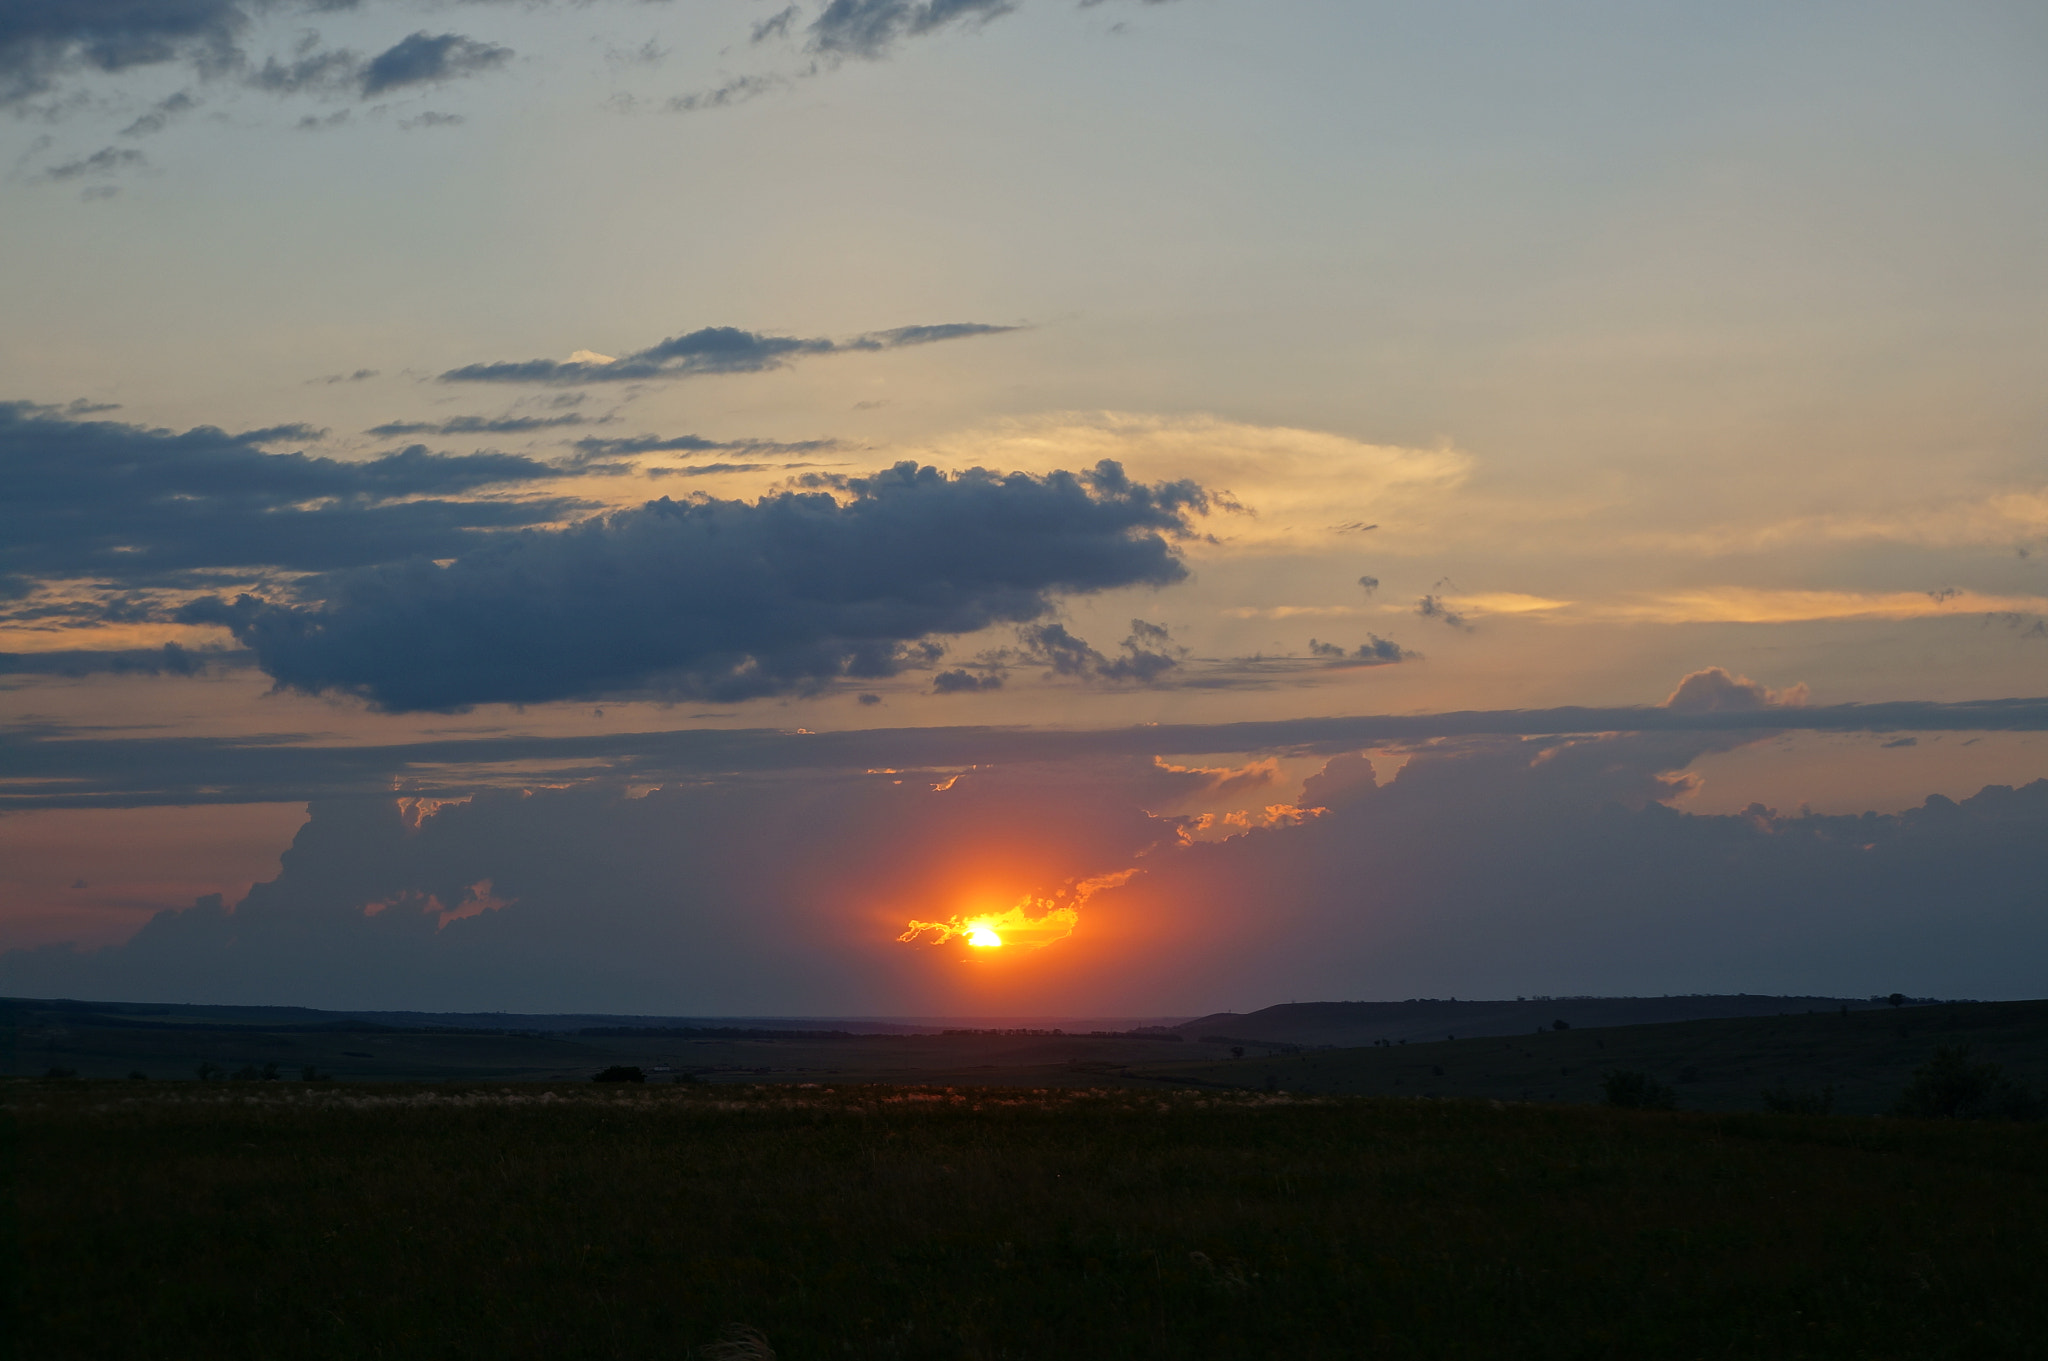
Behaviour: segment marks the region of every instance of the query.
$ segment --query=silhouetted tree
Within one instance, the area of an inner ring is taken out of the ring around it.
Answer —
[[[1966,1046],[1939,1046],[1931,1060],[1914,1071],[1914,1078],[1894,1104],[1893,1115],[1908,1118],[2004,1120],[2034,1120],[2043,1114],[2040,1098],[2007,1075],[1997,1063],[1972,1063]]]
[[[1895,992],[1888,995],[1884,1000],[1890,1005],[1896,1009],[1902,1007],[1908,999],[1905,995],[1899,992]]]
[[[640,1067],[625,1065],[614,1065],[595,1074],[592,1080],[596,1082],[629,1082],[644,1083],[646,1079],[644,1071]]]
[[[1645,1073],[1615,1069],[1605,1074],[1602,1081],[1606,1104],[1616,1108],[1646,1110],[1670,1110],[1676,1107],[1676,1094],[1674,1090]]]
[[[1836,1097],[1835,1087],[1830,1085],[1819,1088],[1778,1087],[1765,1089],[1761,1094],[1765,1108],[1773,1113],[1795,1115],[1826,1115],[1832,1113]]]

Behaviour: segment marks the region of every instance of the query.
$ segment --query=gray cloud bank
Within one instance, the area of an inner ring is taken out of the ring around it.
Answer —
[[[904,38],[927,35],[950,26],[984,23],[1014,10],[1014,0],[830,0],[808,28],[808,49],[824,55],[880,59]],[[768,36],[767,25],[777,22],[772,19],[756,30],[756,42]]]
[[[242,60],[235,41],[250,21],[243,6],[228,0],[45,0],[10,0],[0,11],[0,104],[12,103],[50,90],[59,76],[81,68],[110,73],[169,62],[188,62],[203,72],[224,72]]]
[[[472,364],[441,373],[440,381],[452,383],[504,383],[577,384],[761,372],[782,368],[798,358],[836,353],[886,350],[1011,331],[1017,327],[972,323],[909,326],[864,334],[845,341],[762,334],[732,327],[709,327],[668,338],[653,346],[609,361],[558,361],[543,359]]]
[[[319,47],[317,36],[305,35],[289,63],[271,57],[255,68],[240,45],[257,14],[280,9],[312,14],[353,7],[354,0],[304,0],[286,5],[267,0],[7,0],[0,8],[0,107],[50,92],[64,76],[83,71],[116,74],[138,68],[183,64],[204,80],[240,76],[251,86],[277,94],[350,89],[365,99],[413,86],[438,83],[494,69],[512,58],[511,50],[459,34],[416,32],[371,57]],[[189,96],[180,92],[126,130],[132,136],[159,131],[170,116],[195,107]]]
[[[366,98],[414,85],[438,83],[489,70],[506,63],[513,55],[510,49],[451,33],[435,35],[421,31],[410,35],[368,61],[361,73],[361,94]]]
[[[2033,996],[2043,991],[2048,928],[2038,889],[2048,871],[2048,781],[1885,815],[1787,817],[1759,807],[1729,817],[1678,813],[1667,802],[1683,783],[1669,773],[1728,740],[1723,734],[1656,733],[1543,742],[1490,739],[1425,748],[1385,786],[1360,756],[1336,755],[1304,790],[1322,816],[1217,842],[1179,843],[1180,819],[1148,815],[1206,777],[1127,760],[973,771],[946,787],[896,774],[689,783],[633,799],[614,785],[486,795],[412,821],[389,798],[317,804],[275,879],[231,909],[217,898],[158,915],[127,944],[94,952],[57,947],[0,955],[0,992],[22,994],[459,1009],[840,1013],[960,1010],[954,962],[890,940],[907,917],[951,913],[973,875],[1047,894],[1078,878],[1135,866],[1136,877],[1089,900],[1076,936],[1043,952],[1033,1001],[1044,1008],[1171,1012],[1258,998],[1727,991]]]
[[[186,622],[225,624],[281,686],[356,694],[386,711],[449,710],[490,702],[533,703],[652,685],[668,694],[721,701],[812,690],[839,678],[881,678],[939,655],[930,638],[1043,617],[1057,596],[1179,581],[1186,574],[1171,540],[1189,532],[1189,516],[1207,508],[1204,494],[1191,483],[1139,484],[1107,460],[1085,474],[1001,475],[977,468],[952,475],[906,462],[872,477],[837,480],[841,494],[787,492],[758,500],[660,500],[557,531],[503,535],[444,566],[420,559],[328,575],[313,585],[318,603],[204,599],[185,608]]]
[[[75,679],[93,674],[198,676],[212,669],[230,669],[251,666],[255,660],[246,652],[221,649],[190,649],[169,642],[158,648],[56,650],[31,653],[0,653],[0,676],[57,676]]]
[[[109,421],[75,421],[27,403],[0,403],[0,600],[24,593],[37,580],[87,578],[128,585],[164,583],[193,570],[261,567],[320,572],[416,555],[439,557],[461,552],[482,532],[561,519],[576,503],[558,499],[466,499],[480,489],[522,486],[561,476],[561,470],[522,456],[492,453],[442,455],[417,446],[361,463],[264,450],[261,445],[304,430],[289,428],[235,435],[207,426],[178,433]]]
[[[1163,724],[1089,730],[980,726],[872,729],[809,733],[770,729],[699,729],[564,737],[490,736],[375,746],[308,746],[291,733],[240,738],[111,736],[28,724],[0,731],[0,765],[10,776],[0,787],[0,809],[246,803],[385,796],[395,785],[438,797],[458,797],[510,783],[611,778],[647,783],[745,773],[952,769],[970,766],[1241,753],[1325,756],[1386,745],[1489,736],[1546,737],[1608,733],[1703,734],[1727,740],[1775,732],[2048,732],[2048,697],[1957,703],[1902,701],[1862,705],[1683,708],[1660,706],[1471,711],[1415,715],[1365,715],[1217,724]],[[500,776],[493,768],[516,763],[520,773]]]

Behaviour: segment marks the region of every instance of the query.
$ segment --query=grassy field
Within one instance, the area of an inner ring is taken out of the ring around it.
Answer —
[[[182,1008],[143,1022],[74,1005],[14,1003],[0,1010],[0,1065],[15,1075],[37,1076],[57,1067],[91,1080],[142,1072],[154,1079],[191,1079],[202,1062],[230,1073],[272,1063],[283,1077],[296,1078],[309,1065],[346,1082],[475,1080],[576,1081],[615,1063],[696,1074],[716,1083],[890,1082],[970,1086],[1114,1086],[1153,1090],[1192,1086],[1329,1095],[1430,1096],[1517,1101],[1598,1102],[1602,1074],[1614,1068],[1645,1072],[1676,1089],[1682,1109],[1721,1111],[1762,1108],[1765,1089],[1833,1090],[1838,1112],[1881,1113],[1939,1045],[1964,1044],[2034,1088],[2048,1088],[2048,1001],[1949,1004],[1609,1026],[1371,1047],[1321,1048],[1117,1035],[866,1034],[748,1037],[698,1032],[625,1034],[401,1028],[342,1021],[287,1026]]]
[[[1978,1060],[1995,1062],[2030,1088],[2048,1088],[2048,1001],[1949,1004],[1841,1013],[1835,1011],[1583,1029],[1379,1047],[1336,1049],[1139,1065],[1132,1070],[1165,1082],[1196,1082],[1330,1094],[1486,1098],[1520,1101],[1599,1102],[1603,1074],[1616,1068],[1644,1072],[1675,1088],[1684,1109],[1719,1111],[1760,1109],[1765,1089],[1832,1090],[1837,1112],[1875,1114],[1888,1110],[1913,1073],[1942,1045],[1967,1045]]]
[[[1031,1358],[1560,1357],[2015,1357],[2041,1354],[2048,1335],[2048,1138],[2039,1127],[1827,1117],[1631,1113],[1587,1107],[1092,1088],[461,1086],[36,1081],[7,1084],[5,1133],[15,1215],[8,1249],[17,1354],[23,1358],[710,1357],[732,1324],[757,1328],[780,1357]]]

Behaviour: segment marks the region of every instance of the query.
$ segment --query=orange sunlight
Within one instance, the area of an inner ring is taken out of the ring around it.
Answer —
[[[1008,946],[1032,951],[1071,936],[1080,922],[1080,910],[1096,891],[1121,885],[1138,872],[1133,868],[1080,881],[1053,898],[1038,898],[1028,894],[1002,912],[980,911],[936,921],[912,920],[897,938],[898,942],[940,945],[959,937],[973,950],[989,957]]]
[[[922,941],[936,946],[958,937],[975,950],[994,951],[1010,946],[1034,950],[1069,936],[1078,924],[1079,914],[1073,906],[1060,906],[1028,896],[1001,913],[985,912],[938,921],[912,920],[897,940],[906,943]]]

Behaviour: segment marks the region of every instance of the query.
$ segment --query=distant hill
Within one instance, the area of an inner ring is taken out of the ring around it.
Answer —
[[[1278,1090],[1297,1094],[1599,1104],[1606,1074],[1617,1070],[1645,1074],[1674,1089],[1679,1109],[1703,1111],[1757,1110],[1771,1091],[1813,1100],[1842,1114],[1876,1115],[1890,1109],[1917,1070],[1945,1046],[1967,1046],[1973,1062],[1993,1062],[2027,1089],[2048,1091],[2048,1000],[1927,1004],[1891,1007],[1821,998],[1673,999],[1648,1000],[1777,1003],[1771,1012],[1627,1025],[1589,1025],[1487,1036],[1470,1029],[1375,1045],[1335,1048],[1247,1039],[1230,1059],[1196,1057],[1224,1047],[1197,1041],[1158,1048],[1187,1051],[1150,1058],[1128,1068],[1129,1074],[1164,1085]],[[1829,1003],[1809,1009],[1786,1004],[1806,1001]]]
[[[1190,1040],[1214,1037],[1258,1044],[1360,1046],[1380,1042],[1426,1042],[1452,1038],[1520,1035],[1554,1028],[1560,1020],[1569,1028],[1612,1027],[1682,1021],[1880,1009],[1889,1004],[1872,999],[1734,994],[1657,997],[1585,997],[1496,1000],[1416,999],[1399,1002],[1329,1002],[1280,1004],[1249,1013],[1216,1013],[1174,1027]],[[1916,1006],[1934,999],[1907,999]]]
[[[413,1011],[325,1010],[304,1007],[84,1001],[71,999],[0,998],[0,1009],[18,1023],[58,1023],[67,1018],[115,1027],[185,1026],[339,1030],[371,1029],[460,1031],[485,1033],[572,1032],[596,1029],[688,1030],[742,1027],[747,1029],[805,1031],[827,1028],[858,1034],[908,1034],[933,1032],[960,1022],[942,1018],[896,1021],[861,1018],[688,1017],[576,1013],[433,1012]]]

